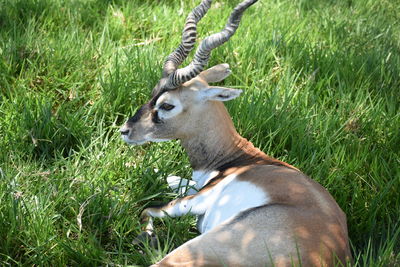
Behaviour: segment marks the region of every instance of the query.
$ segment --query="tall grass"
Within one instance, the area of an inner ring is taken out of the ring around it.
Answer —
[[[194,218],[164,219],[156,222],[161,244],[159,250],[141,249],[133,246],[132,241],[140,230],[138,216],[141,209],[151,201],[167,201],[175,197],[166,186],[165,177],[170,174],[191,177],[188,161],[177,141],[133,147],[123,144],[119,137],[118,128],[136,109],[148,99],[152,88],[158,80],[163,60],[178,44],[185,16],[199,1],[37,0],[2,0],[0,4],[0,265],[148,265],[196,235]],[[247,11],[239,29],[231,41],[213,52],[209,66],[225,62],[230,64],[233,74],[222,84],[244,89],[245,93],[238,99],[227,104],[239,132],[269,154],[297,166],[328,189],[346,213],[356,266],[395,266],[400,264],[400,156],[400,5],[397,1],[353,0],[344,1],[322,0],[263,0]],[[198,27],[200,38],[222,28],[229,13],[238,1],[217,1]]]

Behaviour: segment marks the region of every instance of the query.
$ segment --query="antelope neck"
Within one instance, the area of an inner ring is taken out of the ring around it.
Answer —
[[[180,140],[187,153],[193,170],[198,171],[218,171],[222,172],[226,169],[257,164],[274,165],[279,165],[296,169],[288,164],[268,156],[263,152],[257,148],[249,141],[238,134],[225,108],[221,112],[217,112],[220,116],[215,116],[208,121],[208,127],[199,125],[197,134],[188,138]]]

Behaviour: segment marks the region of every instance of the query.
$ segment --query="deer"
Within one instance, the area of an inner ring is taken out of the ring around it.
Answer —
[[[160,142],[178,139],[188,155],[193,172],[192,179],[195,189],[165,204],[145,208],[140,215],[143,231],[137,239],[155,238],[153,218],[176,217],[188,214],[198,216],[197,227],[200,234],[173,250],[153,266],[340,266],[347,266],[352,260],[349,244],[346,215],[326,189],[293,166],[267,155],[238,133],[223,102],[238,98],[242,90],[211,85],[226,79],[231,73],[228,63],[221,64],[205,69],[212,50],[227,42],[239,26],[244,11],[258,0],[245,0],[235,7],[222,31],[208,36],[201,41],[191,61],[187,66],[179,68],[196,44],[197,24],[210,8],[212,0],[204,0],[187,15],[180,45],[167,58],[163,66],[162,76],[153,89],[150,100],[136,111],[120,129],[121,138],[128,144],[139,145],[149,142]]]

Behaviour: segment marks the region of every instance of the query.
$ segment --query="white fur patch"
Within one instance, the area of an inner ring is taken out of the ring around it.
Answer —
[[[155,143],[159,142],[163,142],[170,141],[170,139],[162,139],[152,138],[148,136],[151,134],[146,134],[145,136],[146,142],[155,142]]]
[[[194,197],[181,200],[163,210],[151,212],[150,216],[160,217],[164,217],[166,213],[171,217],[181,216],[188,213],[198,216],[197,228],[200,232],[204,233],[212,229],[222,223],[238,215],[239,213],[248,209],[264,205],[269,203],[270,198],[266,192],[252,183],[244,181],[239,181],[236,174],[232,174],[227,176],[221,181],[209,189],[198,193],[193,193]],[[195,186],[200,189],[213,178],[218,175],[219,171],[208,172],[194,171],[193,178],[197,183]],[[191,181],[175,176],[170,176],[167,180],[170,186],[178,188],[181,183],[189,184]]]
[[[172,95],[167,92],[162,95],[158,98],[156,103],[155,108],[158,112],[158,115],[161,120],[172,118],[182,112],[183,108],[182,104],[179,99],[174,98]],[[174,106],[174,108],[168,111],[159,108],[164,103],[166,103]]]
[[[216,226],[227,220],[232,218],[245,210],[255,207],[267,204],[269,201],[269,196],[262,190],[250,182],[238,181],[236,178],[236,174],[232,174],[224,178],[224,179],[211,189],[201,194],[202,194],[200,206],[207,207],[204,214],[198,224],[198,229],[202,234],[212,229]]]
[[[193,194],[197,193],[196,187],[196,182],[194,181],[179,177],[180,176],[168,176],[167,178],[167,182],[169,186],[174,192],[179,194],[182,195],[193,195]]]
[[[218,175],[220,173],[217,171],[210,171],[206,172],[202,171],[193,171],[192,178],[192,180],[196,182],[196,187],[198,190],[202,188],[205,185],[212,179]]]
[[[121,137],[124,141],[130,145],[141,145],[147,142],[146,140],[134,141],[130,140],[128,136],[126,135],[121,135]]]
[[[242,92],[242,90],[238,89],[236,89],[226,88],[222,87],[211,86],[206,89],[201,90],[199,94],[199,98],[202,100],[206,100],[206,101],[210,100],[219,101],[228,101],[233,99],[239,96]]]

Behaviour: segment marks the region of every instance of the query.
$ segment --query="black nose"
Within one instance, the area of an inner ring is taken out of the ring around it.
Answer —
[[[120,131],[121,135],[128,135],[129,134],[129,130],[127,129],[121,129]]]

